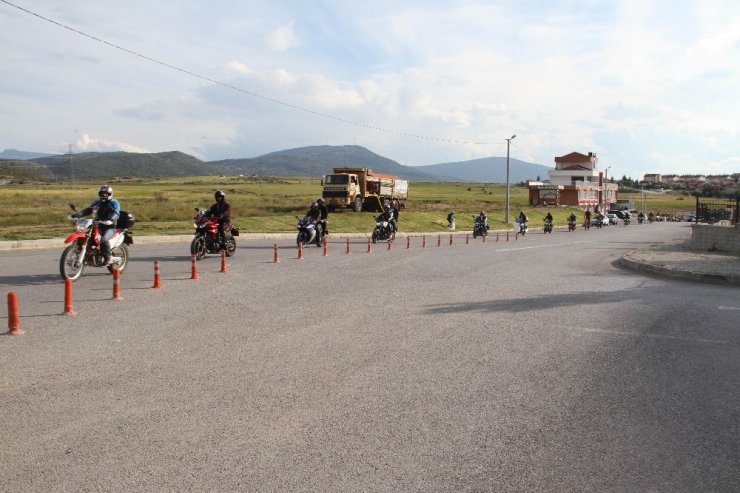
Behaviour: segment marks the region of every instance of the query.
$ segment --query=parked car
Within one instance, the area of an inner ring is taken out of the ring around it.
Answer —
[[[613,213],[607,213],[606,215],[608,219],[608,221],[610,225],[614,225],[618,224],[618,218],[617,214]]]
[[[591,218],[591,225],[596,227],[603,226],[608,226],[609,222],[606,217],[599,214],[598,214]]]
[[[628,215],[629,213],[625,210],[618,210],[620,211],[616,211],[615,213],[619,219],[624,219],[629,216]]]

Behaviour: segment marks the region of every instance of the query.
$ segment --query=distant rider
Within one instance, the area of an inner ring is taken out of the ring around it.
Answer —
[[[482,224],[485,229],[487,232],[489,228],[487,219],[487,215],[486,215],[484,210],[481,210],[479,214],[476,219],[476,222]]]
[[[225,245],[225,231],[229,230],[230,222],[230,204],[225,199],[225,195],[223,191],[220,190],[215,192],[214,197],[216,202],[211,206],[206,215],[213,220],[217,220],[219,224],[219,231],[218,233],[220,241]]]
[[[308,211],[306,212],[305,217],[315,224],[316,230],[316,236],[315,241],[317,245],[320,244],[321,238],[321,223],[320,225],[321,217],[321,211],[317,202],[312,202]]]
[[[523,233],[522,234],[526,231],[527,227],[528,219],[526,215],[521,210],[517,219],[517,223],[519,223],[519,231]]]
[[[392,223],[393,219],[393,215],[392,210],[389,204],[386,204],[382,213],[375,218],[376,222],[388,221],[391,235],[394,231]]]
[[[553,222],[553,218],[550,212],[549,211],[545,217],[545,222],[551,223]]]
[[[319,223],[321,230],[320,234],[322,234],[327,237],[329,233],[328,228],[328,214],[329,212],[324,200],[321,196],[315,201],[318,205],[320,213],[320,218]]]
[[[568,218],[568,222],[571,223],[575,224],[576,220],[577,220],[576,216],[574,212],[572,212],[570,216]]]
[[[455,215],[454,211],[450,211],[448,215],[447,214],[448,225],[449,229],[454,231],[455,229]]]
[[[90,206],[71,216],[75,218],[87,216],[94,212],[101,235],[101,251],[104,255],[106,265],[110,265],[112,261],[110,242],[116,231],[116,224],[120,215],[121,209],[120,204],[117,200],[112,198],[113,192],[113,188],[108,185],[102,185],[98,192],[98,199],[92,202]]]
[[[591,214],[590,209],[587,209],[584,215],[585,217],[585,223],[590,225],[591,219]]]
[[[392,216],[390,222],[392,228],[392,232],[396,232],[399,218],[399,213],[397,201],[394,199],[390,201],[390,211]]]

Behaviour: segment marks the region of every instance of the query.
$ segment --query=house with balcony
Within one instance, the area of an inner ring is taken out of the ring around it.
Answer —
[[[533,182],[529,184],[529,203],[534,206],[563,205],[576,206],[583,209],[604,210],[609,210],[612,203],[616,203],[618,185],[607,182],[606,171],[598,171],[598,159],[595,153],[590,152],[586,155],[576,152],[572,152],[566,155],[555,158],[555,168],[549,171],[549,179],[547,183]]]

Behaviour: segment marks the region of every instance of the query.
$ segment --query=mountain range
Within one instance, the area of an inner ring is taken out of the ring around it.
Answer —
[[[116,177],[175,177],[217,175],[310,176],[319,176],[329,173],[338,166],[365,167],[377,172],[394,175],[413,181],[440,181],[502,183],[506,181],[506,157],[492,157],[459,162],[443,163],[420,166],[406,166],[359,146],[326,146],[303,147],[274,152],[253,158],[230,159],[207,162],[178,151],[151,153],[108,152],[53,155],[8,149],[0,153],[0,175],[42,179],[100,179],[104,180]],[[547,177],[550,168],[540,164],[530,163],[511,158],[509,162],[509,181],[513,183]]]

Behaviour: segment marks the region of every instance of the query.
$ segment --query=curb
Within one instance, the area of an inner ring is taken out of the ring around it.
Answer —
[[[702,272],[698,272],[661,266],[643,261],[637,260],[629,257],[636,252],[644,251],[646,249],[640,249],[625,254],[618,260],[618,264],[623,268],[642,274],[677,280],[682,280],[710,284],[719,284],[731,286],[740,286],[740,276],[732,275],[726,275]]]

